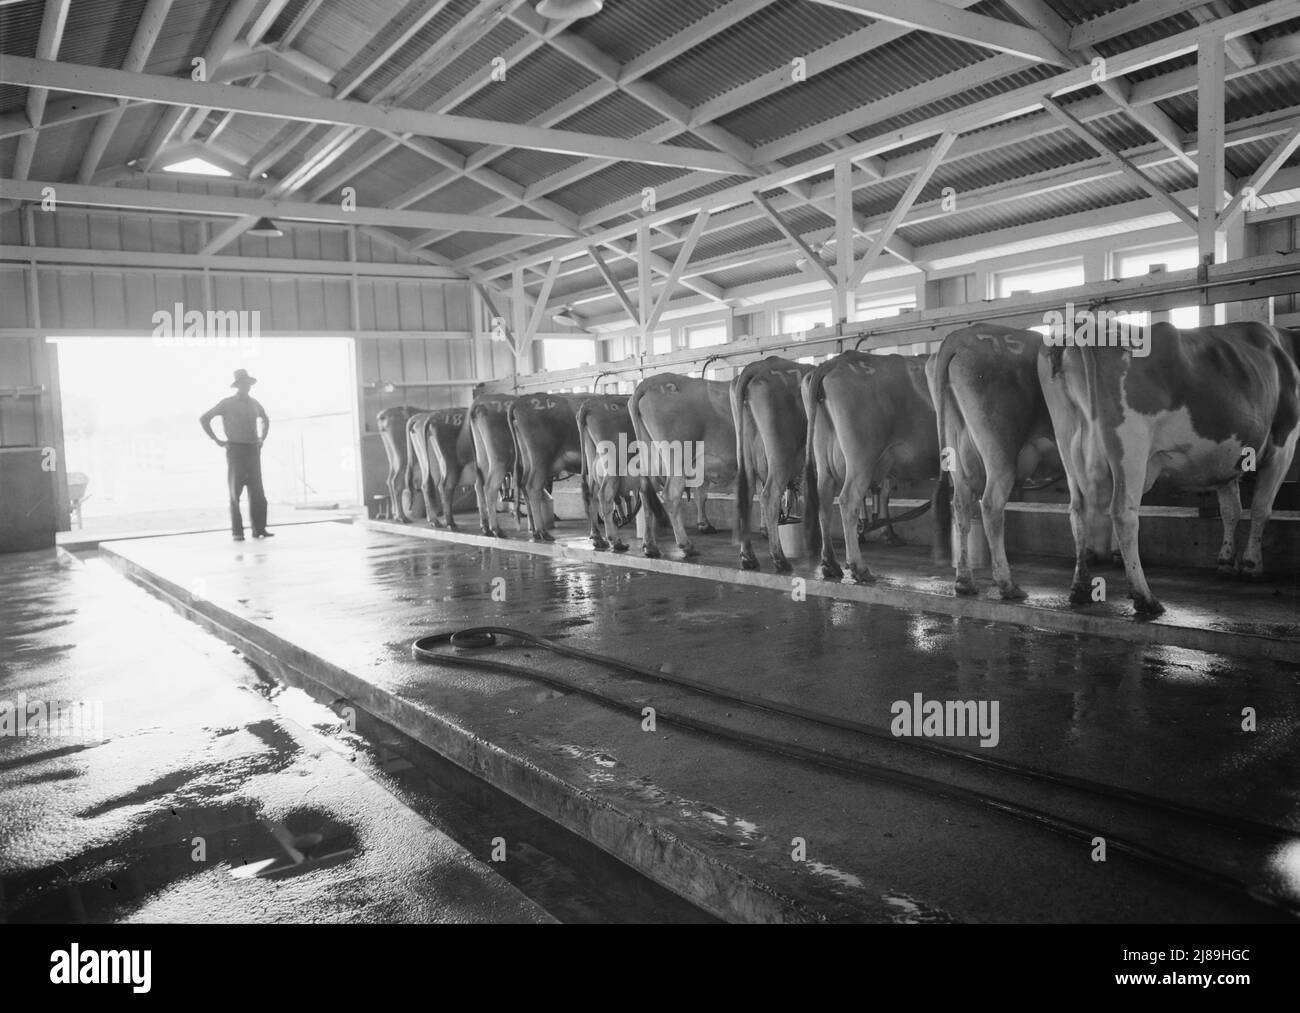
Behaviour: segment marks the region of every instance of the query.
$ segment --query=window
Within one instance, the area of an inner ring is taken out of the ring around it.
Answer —
[[[164,166],[162,171],[177,173],[197,174],[224,177],[232,176],[230,172],[198,157],[193,157],[189,159]]]
[[[651,354],[665,354],[672,351],[671,329],[663,329],[653,333],[651,337]]]
[[[914,291],[904,290],[857,300],[856,319],[860,321],[895,316],[901,311],[915,309],[916,301]]]
[[[1079,260],[995,273],[995,297],[1000,298],[1010,297],[1013,293],[1026,292],[1035,293],[1081,285],[1085,282],[1083,261]]]
[[[800,333],[821,327],[829,327],[832,322],[832,310],[830,304],[818,306],[806,306],[780,311],[778,315],[778,334],[791,334]]]
[[[1190,269],[1197,266],[1197,248],[1195,244],[1165,244],[1156,246],[1116,252],[1113,258],[1115,276],[1119,278],[1138,277],[1149,274],[1152,266],[1164,264],[1164,270],[1171,272]],[[1199,325],[1199,313],[1196,305],[1175,308],[1169,311],[1169,320],[1176,328],[1193,328]],[[1132,322],[1145,327],[1149,321],[1149,315],[1143,311],[1124,315]]]
[[[685,333],[687,347],[691,349],[724,344],[727,338],[727,328],[725,322],[695,326],[686,328]]]
[[[596,360],[594,340],[579,338],[543,339],[543,368],[549,371],[568,369],[591,364]]]

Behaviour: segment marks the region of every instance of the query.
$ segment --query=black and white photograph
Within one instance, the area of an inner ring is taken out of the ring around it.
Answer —
[[[1024,947],[1051,947],[1054,989],[1171,985],[1205,990],[1278,984],[1287,966],[1275,932],[1300,914],[1300,0],[0,0],[0,935],[31,951],[14,973],[40,987],[108,985],[76,996],[178,996],[210,969],[165,947],[346,954],[445,963],[470,925],[860,925],[866,961],[966,960],[1009,985],[1050,971]]]

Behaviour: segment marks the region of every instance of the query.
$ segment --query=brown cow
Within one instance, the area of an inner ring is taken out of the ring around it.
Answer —
[[[450,530],[457,530],[453,509],[453,498],[456,487],[473,487],[475,483],[475,463],[473,442],[468,423],[469,411],[463,407],[419,413],[407,421],[409,453],[418,466],[418,484],[422,491],[430,526],[439,526],[434,494],[441,500],[445,520],[441,523]]]
[[[733,535],[740,548],[740,568],[751,571],[759,568],[750,537],[751,490],[756,481],[760,486],[760,502],[774,568],[781,574],[793,571],[781,547],[778,532],[783,494],[790,485],[799,481],[804,467],[803,449],[806,436],[806,420],[799,383],[814,367],[775,356],[748,364],[730,384],[731,413],[736,434],[737,477]]]
[[[634,429],[628,411],[629,395],[594,395],[582,398],[576,414],[582,457],[583,496],[588,516],[590,537],[595,548],[624,552],[629,548],[618,535],[619,526],[632,518],[639,507],[641,481],[624,464],[639,452]],[[661,516],[663,511],[656,498],[646,504]],[[598,530],[603,523],[604,535]]]
[[[968,558],[967,542],[976,495],[979,501],[991,558],[993,579],[1003,599],[1021,599],[1027,596],[1014,582],[1006,554],[1004,532],[1005,506],[1014,488],[1044,468],[1057,477],[1063,474],[1051,420],[1038,378],[1037,361],[1042,339],[1038,333],[989,323],[971,326],[950,333],[927,365],[927,378],[936,413],[942,466],[949,471],[953,485],[953,511],[957,530],[956,593],[969,596],[978,593]],[[1107,549],[1103,539],[1098,551]]]
[[[469,423],[475,458],[475,489],[480,518],[480,529],[483,534],[494,537],[504,537],[499,528],[496,517],[496,504],[515,467],[515,449],[505,411],[516,398],[512,395],[482,393],[475,397],[469,410]],[[520,520],[516,510],[516,524]]]
[[[1139,615],[1156,616],[1165,611],[1148,586],[1138,552],[1140,498],[1162,476],[1181,488],[1215,488],[1224,524],[1219,570],[1256,578],[1263,573],[1261,539],[1277,492],[1293,459],[1300,430],[1300,333],[1250,321],[1180,331],[1163,321],[1142,334],[1081,335],[1093,344],[1074,345],[1075,334],[1061,330],[1039,348],[1038,374],[1054,426],[1070,485],[1070,516],[1077,554],[1070,601],[1082,605],[1092,600],[1086,553],[1088,524],[1109,514],[1126,568],[1130,594]],[[1255,474],[1249,536],[1239,562],[1236,551],[1236,527],[1241,514],[1239,484],[1244,473]]]
[[[507,408],[506,415],[515,446],[515,500],[517,505],[521,495],[527,499],[530,537],[533,541],[555,541],[543,522],[543,496],[550,491],[554,480],[580,473],[582,462],[575,412],[578,405],[565,396],[554,394],[519,395]]]
[[[810,551],[820,554],[820,575],[826,579],[840,579],[843,575],[832,546],[831,505],[837,491],[851,576],[856,583],[869,583],[875,579],[865,565],[857,539],[853,535],[872,485],[890,480],[902,482],[940,477],[936,421],[925,378],[926,358],[921,356],[881,355],[847,351],[815,368],[801,387],[807,419],[804,528]],[[932,516],[934,531],[932,557],[936,562],[946,560],[950,521],[942,481],[934,493]]]
[[[412,468],[408,450],[406,426],[409,418],[421,412],[420,408],[408,406],[395,406],[380,411],[377,416],[377,425],[388,461],[388,474],[386,482],[390,495],[392,518],[402,523],[410,523],[402,502],[401,490],[414,491]]]
[[[708,491],[711,486],[730,487],[735,481],[737,469],[735,428],[731,417],[728,382],[703,380],[673,373],[661,373],[639,382],[629,401],[629,413],[644,455],[643,468],[649,472],[642,480],[644,488],[654,491],[659,479],[663,485],[662,500],[684,559],[699,555],[685,531],[682,499],[689,486],[697,499],[699,533],[715,533],[706,513]],[[660,556],[653,517],[646,516],[643,554],[654,559]]]

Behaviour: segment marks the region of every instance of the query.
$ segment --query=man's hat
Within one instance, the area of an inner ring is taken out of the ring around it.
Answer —
[[[240,368],[234,371],[234,382],[229,386],[234,387],[238,387],[242,385],[251,385],[257,382],[256,378],[249,376],[245,369]]]

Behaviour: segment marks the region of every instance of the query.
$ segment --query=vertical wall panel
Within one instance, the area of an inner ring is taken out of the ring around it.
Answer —
[[[2,308],[2,321],[0,325],[7,327],[21,327],[33,325],[29,313],[26,268],[6,266],[0,269],[0,308]]]

